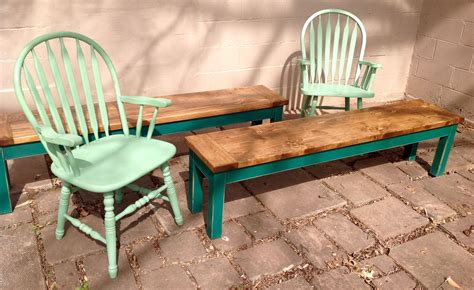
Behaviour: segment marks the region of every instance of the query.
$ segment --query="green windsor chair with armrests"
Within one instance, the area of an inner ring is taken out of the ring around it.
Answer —
[[[168,100],[156,98],[121,96],[117,75],[111,60],[101,46],[91,39],[83,35],[70,32],[57,32],[38,37],[26,45],[17,60],[14,72],[14,86],[16,95],[24,113],[38,135],[52,161],[51,170],[62,182],[57,220],[56,239],[62,239],[66,220],[88,235],[106,245],[108,258],[108,270],[111,278],[117,277],[116,223],[123,217],[134,212],[156,197],[170,202],[177,224],[181,225],[183,221],[168,164],[168,160],[174,156],[176,149],[174,145],[151,138],[159,108],[166,107],[172,103]],[[67,213],[71,193],[81,189],[102,194],[105,212],[105,237],[85,224]],[[104,75],[110,75],[111,81],[122,126],[122,134],[111,135],[108,126],[109,113],[105,102],[103,80]],[[147,189],[134,184],[136,180],[159,167],[163,172],[164,185],[154,190]],[[114,214],[114,201],[120,203],[123,197],[122,188],[128,188],[139,193],[142,197],[119,213]],[[140,106],[135,130],[129,129],[123,103],[127,103]],[[154,106],[154,114],[149,123],[147,134],[142,137],[143,111],[144,106]],[[71,58],[69,52],[72,48],[76,52],[76,60]],[[60,51],[60,59],[53,51]],[[49,62],[49,69],[43,63]]]
[[[373,98],[372,86],[376,71],[382,65],[363,60],[366,44],[366,32],[362,22],[354,15],[346,11],[338,9],[327,9],[316,12],[307,19],[303,26],[301,33],[301,55],[300,63],[302,80],[301,89],[303,96],[302,117],[315,115],[316,109],[341,109],[350,110],[350,98],[357,98],[357,105],[358,109],[362,108],[362,98]],[[318,97],[345,97],[345,107],[326,106],[318,105]],[[354,57],[358,55],[358,61],[354,64]],[[361,34],[361,38],[358,42],[358,34]],[[361,77],[362,68],[364,72]],[[334,28],[331,23],[335,23]]]

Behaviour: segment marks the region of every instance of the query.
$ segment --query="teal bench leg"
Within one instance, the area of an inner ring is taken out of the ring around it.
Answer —
[[[270,122],[277,122],[282,121],[283,117],[283,107],[279,107],[274,109],[274,115],[270,120]]]
[[[452,126],[449,135],[441,137],[439,141],[433,162],[430,172],[430,175],[435,176],[440,176],[444,173],[450,152],[454,142],[455,133],[456,133],[457,126]]]
[[[415,144],[406,145],[404,148],[404,158],[409,161],[414,161],[416,158],[416,154],[418,146],[418,143],[413,143]]]
[[[209,237],[212,239],[220,238],[222,234],[223,210],[224,205],[225,187],[225,174],[216,174],[209,177],[209,201],[206,230]]]
[[[11,213],[12,211],[12,207],[10,197],[9,183],[8,170],[6,161],[4,157],[4,153],[3,148],[0,148],[0,203],[0,214],[4,214]]]
[[[191,213],[198,213],[202,211],[203,195],[203,175],[199,169],[196,165],[194,159],[194,153],[190,150],[189,159],[189,170],[188,197],[188,207]]]

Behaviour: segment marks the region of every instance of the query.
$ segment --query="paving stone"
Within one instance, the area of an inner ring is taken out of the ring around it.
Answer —
[[[344,206],[346,202],[331,190],[326,187],[319,181],[314,179],[312,176],[301,169],[266,176],[245,181],[245,183],[248,187],[257,197],[267,207],[279,217],[284,219],[315,214],[335,208]]]
[[[134,182],[136,185],[150,189],[157,188],[156,184],[154,183],[152,178],[151,173],[143,176]],[[125,193],[129,192],[130,193],[138,194],[130,189],[126,188],[124,188],[123,191]],[[101,193],[99,196],[100,199],[102,199]]]
[[[223,229],[222,238],[212,240],[212,244],[218,249],[225,251],[229,251],[237,248],[245,244],[249,244],[251,241],[250,237],[244,232],[244,229],[233,221],[230,221],[223,224]]]
[[[81,190],[77,192],[81,198],[83,202],[88,203],[103,203],[103,194],[100,193],[90,192],[83,190]],[[124,195],[124,199],[131,191],[129,189],[125,189],[123,191]],[[59,188],[55,189],[58,191],[58,197],[60,189]],[[142,184],[142,182],[139,183]]]
[[[16,203],[16,205],[12,213],[0,215],[0,227],[2,227],[15,224],[31,222],[32,218],[30,205],[31,201],[28,198],[26,194],[22,194],[17,197],[19,198]]]
[[[265,243],[249,249],[240,252],[235,255],[235,262],[240,265],[250,280],[254,280],[263,275],[268,275],[277,273],[288,269],[301,263],[302,259],[282,240],[277,240],[269,243]]]
[[[324,232],[349,253],[353,253],[368,247],[374,244],[374,239],[370,237],[359,228],[351,222],[344,216],[341,214],[337,213],[318,220],[315,222],[315,226],[322,230]]]
[[[171,208],[167,202],[156,203],[155,205],[157,206],[155,215],[166,231],[170,234],[178,233],[188,229],[195,228],[204,225],[204,217],[207,213],[207,187],[205,187],[203,212],[196,214],[192,214],[188,209],[186,195],[188,188],[188,183],[179,182],[175,185],[178,196],[181,212],[185,223],[181,226],[177,226],[171,213]],[[238,183],[234,183],[226,186],[224,220],[250,214],[264,210],[264,207]]]
[[[189,232],[185,232],[159,240],[159,245],[163,256],[168,259],[172,261],[189,261],[195,258],[201,257],[205,255],[206,251],[201,243],[199,238],[196,233],[192,231],[187,231]]]
[[[455,146],[467,144],[473,144],[474,142],[474,130],[466,127],[458,127],[458,131],[455,136]]]
[[[351,211],[353,215],[367,226],[372,229],[381,237],[385,240],[386,239],[394,237],[401,234],[406,234],[424,225],[428,224],[428,220],[395,198],[390,197],[386,199]]]
[[[6,229],[0,231],[0,251],[1,255],[0,272],[0,288],[5,289],[46,289],[40,264],[39,254],[37,250],[36,238],[31,224],[27,224],[12,228]]]
[[[365,159],[358,161],[354,164],[354,167],[359,170],[371,177],[371,178],[384,185],[408,181],[409,177],[396,166],[392,163],[389,162],[386,158],[382,157],[377,157],[375,158],[371,158]]]
[[[117,234],[120,244],[127,244],[133,241],[141,238],[154,236],[158,233],[152,221],[153,214],[155,213],[146,206],[133,213],[124,217],[117,222]],[[133,192],[128,192],[124,194],[123,201],[119,204],[114,204],[114,211],[116,215],[122,211],[142,197]],[[102,208],[103,198],[101,195],[97,195],[100,196],[97,200],[98,205]],[[56,210],[54,214],[54,219],[56,219]]]
[[[389,255],[393,258],[406,270],[426,287],[432,289],[439,287],[447,277],[451,277],[455,281],[464,289],[469,289],[474,288],[474,277],[471,270],[474,269],[474,257],[461,247],[457,245],[443,234],[438,232],[435,232],[395,247],[390,251]]]
[[[425,152],[430,151],[436,150],[439,140],[440,139],[432,139],[418,143],[418,147],[417,152],[418,155]],[[459,134],[456,134],[456,138],[458,135]]]
[[[95,255],[84,257],[84,269],[89,282],[89,289],[138,289],[128,259],[124,250],[120,250],[118,253],[118,274],[115,279],[111,279],[108,272],[108,261],[106,252],[101,252]]]
[[[470,180],[470,181],[474,181],[474,175],[473,171],[465,170],[467,171],[462,171],[456,172],[460,175]]]
[[[257,200],[239,183],[233,183],[226,186],[225,199],[223,218],[225,220],[242,216],[265,210],[259,201]],[[204,194],[204,201],[203,212],[207,212],[208,194]],[[205,181],[205,193],[208,189],[207,184]]]
[[[310,226],[296,231],[292,231],[285,234],[286,238],[293,244],[302,252],[303,252],[310,261],[314,266],[320,269],[326,268],[326,264],[332,261],[336,258],[345,255],[339,250],[326,238],[314,227]]]
[[[474,248],[474,215],[469,215],[467,216],[455,221],[441,225],[444,229],[456,237],[457,240],[461,242],[465,245],[469,247]]]
[[[279,232],[282,228],[281,223],[276,219],[268,212],[261,212],[256,214],[243,217],[242,216],[239,220],[242,225],[257,239],[262,239],[269,236],[273,235]]]
[[[43,204],[47,204],[48,209],[43,205],[39,206],[40,209],[41,207],[44,211],[39,210],[38,215],[38,219],[39,223],[43,225],[51,223],[57,221],[57,211],[59,204],[59,200],[55,201],[53,199],[56,191],[57,198],[59,198],[59,189],[52,189],[52,190],[38,193],[41,195],[47,192],[50,197],[47,197],[50,199],[50,203],[42,201]],[[73,194],[70,200],[68,210],[67,212],[74,217],[78,218],[78,212],[75,210],[80,202],[79,196],[77,194]]]
[[[402,162],[397,162],[395,165],[402,171],[406,174],[413,180],[420,179],[424,177],[428,176],[428,170],[423,167],[418,163],[415,161],[400,161]]]
[[[364,289],[371,289],[371,287],[367,284],[360,278],[355,273],[351,273],[345,268],[338,268],[314,277],[311,283],[316,286],[317,289]]]
[[[343,162],[339,160],[335,160],[335,161],[328,162],[307,167],[305,169],[313,175],[320,179],[322,179],[340,175],[347,174],[353,171],[351,167],[347,165]]]
[[[142,285],[144,289],[178,289],[182,290],[187,289],[197,289],[181,267],[177,266],[171,266],[169,267],[160,269],[141,275],[141,279]]]
[[[197,282],[201,289],[228,289],[242,282],[242,280],[239,275],[229,262],[225,257],[209,260],[203,263],[189,266],[189,270],[195,278]]]
[[[24,189],[26,191],[29,193],[37,193],[43,191],[49,190],[53,188],[53,184],[52,179],[48,178],[49,179],[44,179],[32,182],[25,184]]]
[[[270,287],[267,289],[276,290],[292,290],[296,289],[305,290],[314,289],[314,286],[310,285],[303,277],[299,277],[292,279]]]
[[[455,154],[459,154],[462,158],[470,162],[470,166],[467,167],[470,169],[474,168],[474,154],[473,156],[474,148],[474,144],[469,144],[465,145],[456,147],[453,149],[455,153]]]
[[[60,289],[75,289],[81,286],[77,271],[75,262],[71,261],[66,262],[54,265],[56,280],[57,287]]]
[[[118,237],[120,241],[120,244],[127,244],[131,242],[145,237],[149,237],[156,236],[158,233],[152,221],[153,211],[145,207],[132,214],[121,219],[117,224],[119,229],[118,233]]]
[[[150,271],[155,270],[161,267],[164,261],[164,259],[160,257],[154,247],[154,241],[146,241],[141,243],[133,245],[133,252],[135,256],[136,256],[142,272],[146,272]]]
[[[58,206],[59,204],[60,188],[56,188],[49,190],[41,192],[40,192],[34,195],[34,200],[35,198],[38,208],[39,212],[42,213],[54,211],[57,212]]]
[[[380,156],[379,153],[375,152],[373,153],[364,154],[362,155],[358,155],[342,159],[340,159],[341,161],[350,166],[353,166],[357,161],[373,157],[377,157]]]
[[[48,225],[41,230],[41,233],[48,262],[53,264],[74,257],[90,253],[104,249],[104,245],[100,242],[96,241],[77,229],[68,222],[66,221],[64,237],[60,240],[56,240],[55,235],[56,224]],[[80,219],[81,221],[100,233],[103,233],[104,229],[103,220],[95,215],[90,215]]]
[[[453,147],[451,151],[446,166],[446,172],[456,172],[462,170],[468,169],[473,167],[473,163],[465,159],[461,153],[461,149],[460,151],[457,147]],[[435,151],[426,151],[428,152],[423,152],[418,155],[418,156],[426,162],[431,165],[435,155]]]
[[[49,188],[53,187],[52,186],[51,179],[44,156],[36,156],[11,160],[7,160],[8,171],[9,169],[10,185],[10,194],[16,194],[20,193],[33,183],[30,187],[34,187],[38,185],[37,181],[44,181],[42,185],[43,187],[49,183]]]
[[[377,289],[386,290],[384,289],[390,290],[411,289],[415,289],[417,284],[411,277],[404,272],[400,272],[374,280],[374,283],[377,287]]]
[[[471,181],[456,174],[450,174],[448,175],[444,175],[439,177],[422,180],[423,187],[438,198],[446,203],[453,209],[464,215],[474,212],[474,182]]]
[[[176,157],[170,160],[169,163],[170,170],[174,183],[176,183],[188,181],[189,175],[189,170],[188,163],[189,155],[181,155],[183,156]],[[155,184],[164,184],[163,178],[163,174],[161,169],[157,169],[152,172],[151,177]]]
[[[376,158],[381,156],[387,160],[394,163],[404,161],[404,148],[402,147],[396,147],[394,148],[388,149],[376,152],[379,153],[373,157],[377,157]]]
[[[180,226],[177,225],[174,219],[174,215],[172,213],[171,207],[168,202],[163,201],[159,201],[153,202],[155,212],[155,216],[167,233],[171,235],[179,233],[186,230],[195,228],[204,225],[203,213],[192,214],[188,209],[186,198],[186,194],[188,183],[180,182],[175,184],[176,191],[178,195],[178,199],[181,212],[184,222],[184,224]]]
[[[414,182],[409,183],[401,184],[396,184],[388,186],[389,189],[393,191],[404,199],[412,204],[416,207],[424,209],[427,215],[435,221],[441,221],[449,217],[455,216],[456,212],[440,200],[428,192],[423,188],[422,184]]]
[[[378,275],[381,276],[386,275],[396,270],[397,268],[396,264],[394,263],[392,259],[385,255],[380,255],[360,262],[361,267],[369,267],[374,271],[374,275]]]
[[[371,201],[377,199],[384,197],[387,193],[384,189],[363,175],[359,171],[354,173],[340,176],[329,179],[325,181],[329,186],[333,188],[357,206]]]

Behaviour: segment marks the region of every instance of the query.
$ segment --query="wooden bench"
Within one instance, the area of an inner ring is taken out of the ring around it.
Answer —
[[[436,177],[443,174],[456,131],[457,125],[464,119],[436,106],[420,100],[398,102],[383,106],[348,112],[279,122],[257,126],[242,128],[186,137],[186,142],[190,149],[188,205],[191,212],[196,213],[202,211],[203,190],[202,185],[203,176],[208,179],[209,200],[207,216],[207,233],[211,239],[221,238],[225,185],[231,183],[283,171],[401,146],[405,146],[406,159],[415,160],[418,142],[440,137],[430,174]]]
[[[157,119],[157,125],[154,131],[154,135],[161,135],[204,128],[219,126],[250,121],[257,124],[266,118],[275,121],[280,121],[283,113],[283,106],[287,104],[288,100],[262,85],[249,87],[165,96],[163,97],[172,100],[173,106],[161,109]],[[31,126],[22,113],[14,113],[0,116],[0,155],[2,160],[0,167],[0,214],[10,213],[12,209],[9,192],[8,168],[6,164],[6,160],[45,154],[45,150]],[[107,103],[110,127],[114,134],[121,134],[121,125],[115,101]],[[126,106],[130,129],[135,126],[138,113],[138,106]],[[144,120],[150,120],[153,113],[153,108],[147,108],[144,112]]]

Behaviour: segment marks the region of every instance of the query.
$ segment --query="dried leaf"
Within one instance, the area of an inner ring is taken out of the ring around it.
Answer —
[[[18,205],[16,205],[16,208],[19,208],[27,205],[31,203],[31,200],[27,200],[29,201],[26,201]]]
[[[374,270],[373,270],[369,268],[366,268],[362,270],[359,274],[363,279],[370,280],[374,278],[374,272],[375,274]]]
[[[462,231],[464,235],[467,235],[465,236],[470,237],[473,232],[474,234],[474,225],[472,225],[467,229]]]
[[[450,276],[448,277],[447,277],[445,281],[451,286],[457,289],[462,289]]]

